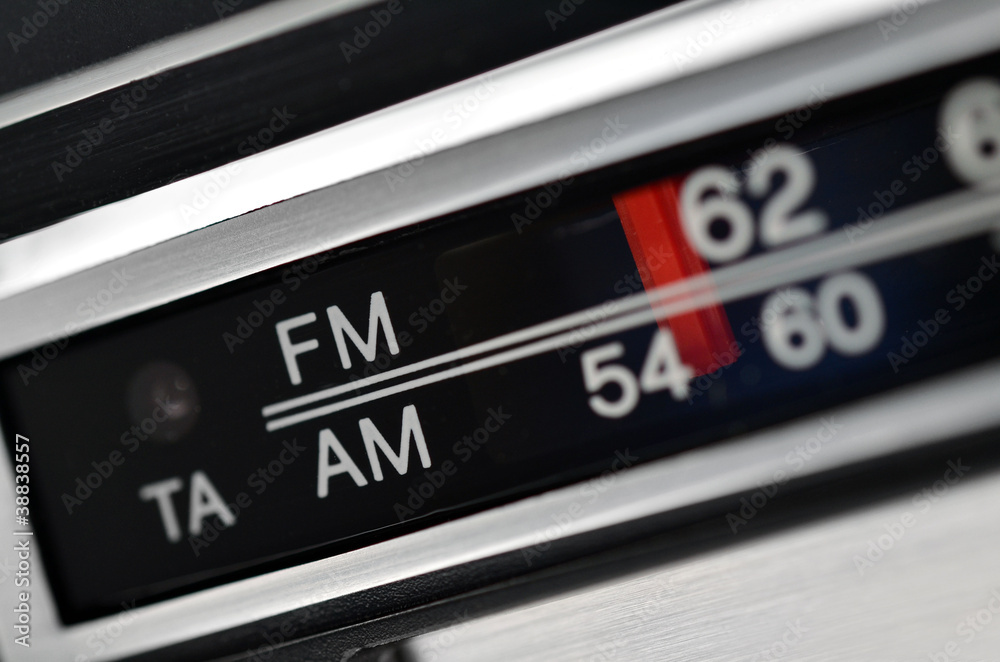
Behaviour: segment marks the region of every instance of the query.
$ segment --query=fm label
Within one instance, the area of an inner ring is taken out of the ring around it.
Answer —
[[[367,340],[363,339],[338,306],[329,306],[326,311],[331,331],[337,346],[341,363],[344,369],[349,369],[352,364],[347,345],[348,338],[361,353],[367,362],[372,362],[376,360],[378,328],[381,324],[386,338],[387,346],[391,355],[397,355],[400,350],[389,316],[383,293],[379,291],[371,294]],[[302,379],[298,363],[298,356],[319,348],[319,341],[313,338],[299,342],[292,342],[290,335],[292,330],[312,324],[318,320],[316,314],[311,312],[293,318],[281,321],[276,324],[276,331],[288,374],[292,385],[302,384]]]
[[[402,409],[399,446],[395,448],[369,417],[358,420],[358,427],[372,481],[384,481],[383,458],[400,477],[408,472],[413,447],[423,469],[431,468],[432,462],[416,408],[412,403]],[[367,339],[363,339],[338,306],[332,305],[325,310],[343,368],[350,369],[352,362],[348,347],[348,339],[369,363],[375,360],[380,326],[390,353],[395,356],[400,351],[382,291],[376,291],[370,297]],[[339,476],[349,478],[357,488],[369,485],[369,479],[332,430],[327,428],[319,431],[318,442],[317,498],[328,497],[330,481]],[[216,516],[221,526],[234,526],[236,517],[204,471],[193,471],[190,482],[187,530],[191,536],[200,536],[206,518]],[[181,522],[174,504],[174,495],[184,489],[184,482],[180,476],[141,486],[139,496],[142,501],[156,503],[167,540],[174,544],[182,539]],[[291,331],[317,322],[316,313],[308,313],[276,323],[276,333],[290,381],[294,386],[303,383],[297,357],[319,348],[319,340],[311,338],[294,342],[291,338]]]

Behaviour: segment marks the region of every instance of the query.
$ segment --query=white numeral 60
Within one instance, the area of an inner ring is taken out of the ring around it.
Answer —
[[[815,297],[802,288],[793,288],[768,296],[762,307],[764,344],[770,355],[779,365],[792,370],[804,370],[814,366],[822,359],[828,345],[840,354],[851,356],[864,354],[875,347],[884,334],[886,318],[882,301],[876,288],[869,278],[859,273],[849,272],[831,277],[820,283]],[[852,326],[845,317],[842,307],[846,302],[852,306],[855,319]]]

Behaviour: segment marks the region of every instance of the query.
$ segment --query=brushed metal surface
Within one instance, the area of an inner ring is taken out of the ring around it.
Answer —
[[[0,129],[23,120],[85,98],[173,68],[288,31],[360,7],[375,4],[376,0],[281,0],[234,15],[224,20],[146,45],[100,64],[0,97]]]
[[[628,135],[598,157],[590,166],[595,168],[662,147],[697,138],[801,106],[820,88],[834,97],[997,48],[1000,38],[990,26],[1000,22],[1000,7],[967,0],[953,0],[946,7],[931,3],[908,20],[906,31],[887,43],[876,26],[878,17],[892,13],[892,0],[844,0],[834,3],[805,0],[756,0],[681,4],[370,115],[134,197],[94,209],[0,245],[0,299],[270,204],[414,160],[429,159],[441,152],[504,132],[518,140],[513,130],[655,86],[662,86],[662,125],[685,124],[684,132],[654,137],[649,129],[631,124]],[[623,111],[622,104],[595,117],[598,126],[573,137],[574,143],[557,149],[559,164],[540,174],[552,147],[526,137],[503,180],[525,167],[538,174],[528,186],[559,178],[567,170],[569,154],[590,140],[610,111]],[[721,68],[849,28],[855,39],[822,56],[817,43],[738,74],[732,81],[710,75]],[[699,57],[680,68],[672,56],[726,10],[735,22]],[[467,162],[484,158],[481,150],[476,158],[462,151],[464,188],[480,188]],[[402,196],[380,176],[377,194],[397,200]],[[477,105],[456,124],[453,109],[471,100]],[[849,75],[827,74],[828,64],[851,70]],[[726,91],[725,99],[715,100],[708,86]],[[788,84],[810,74],[809,84],[799,88]],[[417,187],[411,176],[402,188]]]
[[[764,660],[889,662],[1000,660],[1000,521],[994,511],[1000,500],[1000,472],[957,480],[932,505],[910,494],[864,511],[855,511],[665,565],[651,571],[476,620],[467,621],[410,640],[403,647],[415,661],[549,662],[630,660],[747,662]],[[900,523],[907,513],[913,518],[911,527]],[[894,539],[887,529],[904,532]]]
[[[922,6],[897,37],[887,43],[872,21],[722,67],[714,67],[568,113],[563,99],[517,116],[529,124],[491,135],[509,125],[498,100],[497,115],[463,136],[472,141],[425,156],[401,185],[391,189],[386,180],[395,170],[382,169],[183,235],[88,269],[93,264],[176,235],[180,219],[165,219],[157,214],[178,215],[178,202],[192,199],[168,186],[100,209],[116,218],[105,230],[73,225],[85,214],[60,224],[60,239],[40,231],[0,245],[0,288],[10,296],[0,299],[0,357],[115,320],[274,266],[530,188],[581,171],[569,159],[599,134],[607,121],[619,118],[628,128],[586,167],[591,170],[778,114],[806,103],[820,86],[833,98],[987,51],[1000,45],[1000,2],[957,1]],[[366,150],[353,131],[366,136],[377,127],[407,127],[408,111],[399,106],[332,130],[328,156],[342,165]],[[529,59],[512,67],[512,97],[526,103],[535,89],[592,59],[587,49],[579,60],[573,48],[536,67]],[[260,178],[282,173],[303,178],[276,198],[323,184],[328,175],[321,162],[303,161],[282,169],[291,143],[246,160],[261,158]],[[350,166],[335,177],[356,175],[413,155],[410,129],[396,128],[391,148],[400,153],[363,156],[361,169]],[[95,315],[80,316],[79,305],[105,288],[115,269],[135,275],[129,286]],[[250,187],[254,195],[219,204],[222,218],[235,214],[252,199],[252,208],[275,200],[272,188],[258,200],[254,175],[243,182],[241,174],[226,191]],[[582,41],[599,45],[608,38],[609,57],[628,49],[629,39],[614,39],[636,28],[628,24]],[[417,110],[425,129],[444,121],[438,101]],[[447,100],[482,83],[475,80],[440,92]],[[646,41],[668,30],[652,19],[642,19],[640,27],[651,30]],[[536,121],[554,109],[564,113]],[[73,276],[38,285],[71,272]]]
[[[65,332],[67,323],[80,323],[76,306],[105,286],[111,269],[133,269],[137,278],[101,314],[78,328],[99,325],[285,262],[556,179],[568,166],[568,156],[618,113],[633,128],[591,165],[595,168],[776,113],[806,101],[811,87],[822,83],[832,95],[842,95],[996,47],[1000,4],[955,0],[948,4],[922,6],[902,33],[886,44],[873,22],[757,57],[746,63],[713,69],[433,154],[408,178],[406,186],[389,196],[381,170],[183,236],[0,301],[0,355],[7,356]],[[40,561],[34,556],[32,613],[36,646],[28,651],[13,644],[9,627],[0,636],[4,660],[71,659],[81,653],[93,660],[114,659],[214,633],[311,604],[369,590],[389,583],[534,545],[555,514],[580,499],[579,487],[568,487],[371,547],[135,610],[110,649],[96,655],[89,643],[96,632],[117,622],[116,616],[66,628],[58,620]],[[820,415],[624,472],[602,499],[558,535],[568,536],[664,512],[752,487],[784,466],[784,454],[816,433]],[[1000,364],[992,363],[833,411],[846,426],[805,471],[823,471],[1000,424]],[[744,633],[747,604],[710,623],[705,616],[718,602],[684,603],[702,628],[671,639],[671,646],[686,641],[688,659],[714,659],[706,639],[724,634],[727,626]],[[804,576],[833,577],[834,560],[783,565],[776,550],[754,542],[747,557],[773,574],[797,568],[781,586],[808,587]],[[14,529],[10,457],[0,453],[0,528]],[[921,574],[905,602],[918,613],[920,595],[939,596],[956,609],[968,592],[959,592],[954,603],[945,591]],[[739,596],[783,614],[791,597],[766,599],[763,587],[747,580]],[[645,659],[641,651],[670,651],[635,634],[636,655],[626,647],[612,659]],[[829,600],[847,612],[858,592],[845,591],[843,601],[831,592]],[[968,545],[943,548],[935,555],[942,570],[953,571],[943,560]],[[0,609],[12,610],[13,591],[0,591]],[[712,557],[719,572],[738,562]],[[892,596],[880,593],[873,598],[900,609]],[[789,651],[785,659],[865,659],[846,657],[806,658]],[[783,636],[778,633],[749,640],[768,644]],[[947,545],[940,531],[925,545]],[[986,563],[977,549],[968,568]],[[0,553],[0,561],[13,559],[9,549]],[[823,531],[824,523],[802,531]],[[846,590],[851,583],[836,574]]]
[[[555,490],[362,549],[129,611],[128,627],[120,627],[119,614],[68,627],[58,622],[52,596],[37,554],[33,557],[32,592],[33,647],[28,650],[12,643],[12,630],[0,630],[0,651],[4,660],[71,659],[83,653],[91,660],[112,660],[207,635],[329,600],[334,600],[403,580],[509,552],[532,549],[538,544],[682,509],[720,497],[751,490],[774,479],[776,470],[789,471],[786,455],[817,435],[829,420],[837,431],[792,478],[812,475],[968,433],[1000,427],[1000,362],[993,362],[728,441],[619,472],[596,501],[583,484]],[[0,530],[14,530],[13,485],[9,455],[0,453]],[[111,645],[98,653],[89,642],[112,627],[120,632]],[[0,610],[10,613],[15,605],[15,591],[0,591]],[[554,528],[552,518],[572,509],[580,516]],[[13,551],[0,549],[0,564],[15,562]],[[953,554],[965,548],[949,547]],[[771,562],[784,566],[776,556]]]

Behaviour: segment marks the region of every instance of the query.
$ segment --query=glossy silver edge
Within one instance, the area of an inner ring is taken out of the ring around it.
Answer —
[[[0,244],[0,298],[7,297],[255,209],[490,136],[669,81],[693,77],[742,60],[853,26],[866,31],[875,43],[892,53],[896,44],[884,42],[874,19],[891,12],[896,0],[841,0],[835,4],[810,0],[697,0],[674,6],[375,113],[142,194],[71,217],[59,223]],[[679,61],[689,40],[701,36],[712,21],[719,26],[726,15],[725,29],[697,57]],[[968,4],[962,10],[950,2],[956,15],[941,20],[953,20],[982,10]],[[458,106],[475,111],[455,113]]]
[[[101,63],[45,81],[0,97],[0,130],[29,118],[153,75],[284,33],[357,8],[375,4],[377,0],[280,0],[238,13],[217,22],[153,42]]]
[[[13,644],[11,631],[0,636],[4,659],[12,661],[38,659],[70,659],[81,652],[91,660],[112,660],[205,636],[311,605],[501,554],[536,548],[542,543],[629,522],[749,490],[774,480],[778,470],[793,480],[967,434],[1000,426],[1000,362],[994,361],[724,442],[618,472],[595,501],[585,483],[559,489],[348,553],[245,580],[78,625],[64,627],[56,620],[53,599],[42,571],[32,575],[33,647],[27,650]],[[0,525],[14,531],[10,457],[3,452],[0,461]],[[813,438],[824,444],[799,471],[790,470],[785,456]],[[94,653],[87,641],[117,624],[119,633],[105,652]],[[12,614],[15,596],[12,585],[0,589],[0,609]],[[569,512],[575,513],[553,528],[553,517]],[[608,456],[608,466],[615,469],[616,455]]]
[[[358,568],[371,567],[371,562],[378,558],[385,558],[392,561],[395,556],[404,555],[414,544],[414,537],[408,537],[378,545],[340,557],[323,561],[318,565],[310,564],[194,595],[166,603],[145,608],[136,614],[141,628],[129,628],[129,633],[117,641],[125,642],[117,647],[114,654],[118,656],[124,655],[126,651],[148,650],[156,646],[194,636],[201,632],[210,633],[265,615],[278,613],[310,603],[307,588],[319,578],[328,577],[331,570],[338,568],[342,570],[349,564],[356,564]],[[899,422],[906,424],[922,413],[936,410],[944,402],[958,407],[955,411],[963,414],[964,418],[947,417],[948,425],[943,425],[940,421],[928,420],[914,431],[917,435],[902,442],[903,446],[896,446],[888,442],[867,448],[863,442],[854,450],[858,453],[851,456],[850,461],[864,460],[871,453],[891,452],[908,444],[919,443],[920,439],[932,441],[927,435],[932,433],[949,434],[953,432],[954,423],[967,424],[971,422],[985,426],[996,424],[994,413],[998,408],[996,402],[980,403],[974,389],[970,390],[968,386],[975,383],[985,394],[990,391],[986,386],[996,384],[998,366],[992,364],[984,369],[988,372],[987,383],[975,382],[973,373],[965,373],[959,378],[950,381],[942,380],[935,382],[935,396],[922,402],[919,407],[909,409],[907,415],[901,416]],[[90,633],[97,628],[108,625],[114,619],[103,619],[71,628],[63,628],[56,619],[50,596],[44,584],[44,571],[36,575],[40,583],[37,588],[40,593],[36,601],[34,613],[39,620],[41,639],[45,646],[54,646],[48,650],[54,655],[71,654],[82,649]],[[361,571],[355,576],[355,582],[349,586],[330,586],[321,599],[370,586],[375,586],[404,577],[433,570],[436,566],[426,560],[423,565],[415,562],[402,568],[391,563],[376,577]],[[416,538],[417,542],[437,540],[444,550],[455,555],[448,559],[449,563],[460,563],[479,557],[475,554],[492,553],[504,546],[517,543],[517,539],[505,544],[506,537],[483,542],[483,546],[474,554],[467,548],[457,552],[447,546],[447,538],[452,535],[453,528],[446,529],[447,533],[441,534],[442,526],[413,535],[426,537]],[[616,499],[614,503],[607,501],[608,509],[602,509],[600,515],[587,519],[587,526],[598,527],[631,519],[637,502],[623,486],[624,492],[615,491]],[[493,522],[493,518],[505,517],[513,507],[538,509],[539,503],[544,514],[551,512],[550,505],[558,502],[545,499],[569,498],[573,492],[559,491],[524,501],[509,507],[485,513],[453,525],[478,526],[482,521]],[[10,462],[6,454],[0,454],[0,494],[5,495],[0,502],[0,520],[8,525],[8,530],[13,529],[13,510],[10,502],[11,484]],[[220,619],[184,616],[183,611],[199,605],[220,605],[238,596],[242,610]],[[247,225],[243,225],[238,229],[234,228],[230,235],[235,235],[243,231],[250,230],[249,242],[259,243],[253,235],[255,230],[272,225],[278,216],[273,210],[262,210],[261,214],[273,213],[273,218],[255,218]],[[216,264],[216,271],[208,279],[202,273],[193,288],[193,292],[204,288],[208,282],[224,282],[241,274],[238,269],[219,270]],[[926,50],[921,48],[921,44],[909,42],[909,54],[917,59],[918,64],[914,70],[940,63],[938,58],[929,56],[922,58],[916,57]],[[594,113],[583,113],[584,118],[577,114],[571,119],[572,129],[577,131],[594,119]],[[550,170],[541,168],[530,172],[515,183],[524,189],[526,181],[545,181],[537,178]],[[675,466],[673,462],[690,462],[691,454],[677,459],[651,465],[642,470],[654,471],[669,466]],[[12,646],[8,633],[3,636],[4,653],[8,656],[15,656],[24,652]],[[857,81],[846,81],[832,76],[833,80],[839,80],[837,89],[842,93],[846,90],[856,89]],[[961,46],[944,53],[946,58],[960,59],[965,51]],[[876,84],[885,73],[881,68],[874,76],[865,76],[864,84]],[[886,439],[895,439],[891,424],[874,429],[887,435]],[[463,170],[443,168],[437,174],[439,178],[443,176],[455,176]],[[168,624],[175,624],[180,630],[172,637],[162,638],[162,631],[171,629]],[[704,466],[703,475],[711,479],[720,465]],[[649,497],[645,502],[653,501],[657,512],[663,511],[661,496]],[[688,497],[701,498],[708,495],[693,487],[686,491]],[[371,235],[370,230],[356,227],[350,230],[357,237]],[[464,198],[457,201],[460,207],[471,203],[470,198],[475,200],[478,196],[466,193]],[[144,309],[163,301],[156,301],[155,297],[139,305],[139,309]],[[634,154],[650,150],[649,144],[642,148],[633,145],[629,148]],[[664,140],[664,133],[669,141],[672,134],[668,131],[658,134],[651,130],[651,136]],[[274,258],[256,255],[254,265],[265,263]],[[798,80],[785,83],[785,93],[796,88],[794,83],[802,83]],[[308,250],[309,240],[315,240],[314,235],[301,243],[298,250]],[[860,65],[870,64],[874,55],[868,52],[868,60],[860,56]],[[838,65],[834,64],[826,67],[826,74],[837,73]],[[261,599],[259,591],[274,591],[271,598]],[[166,301],[176,297],[176,290],[161,295]],[[970,413],[964,405],[972,405],[974,409],[977,402],[984,407]],[[3,599],[8,601],[11,597],[8,585],[2,592]],[[436,168],[439,161],[428,158],[429,170]],[[884,398],[865,403],[862,407],[884,403]],[[658,477],[653,481],[657,490],[662,490],[662,479]],[[359,191],[352,189],[342,193],[348,198]],[[34,313],[44,314],[44,306],[35,306]],[[503,142],[496,142],[493,146],[502,153]],[[544,132],[534,133],[544,145]],[[951,25],[953,37],[959,33],[954,32],[963,26]],[[764,461],[766,453],[754,456],[759,461]],[[616,153],[615,158],[627,158],[628,150],[624,150],[625,156]],[[723,115],[725,108],[715,108],[716,114]],[[454,201],[449,201],[442,208],[451,209]],[[260,247],[247,245],[260,253],[265,252]],[[487,528],[495,537],[494,525],[490,524]],[[252,266],[248,273],[263,268]],[[852,60],[853,66],[859,66],[859,60]],[[769,88],[762,90],[764,96],[768,96]],[[112,319],[128,313],[108,316]],[[627,476],[623,476],[622,485],[626,485]],[[169,258],[168,253],[163,253],[160,258]],[[952,398],[952,394],[961,394],[962,397]],[[320,231],[314,224],[313,233]],[[194,244],[188,243],[185,248],[192,248]],[[10,657],[10,659],[28,659],[21,657]],[[760,444],[746,444],[748,448]],[[870,70],[863,70],[865,74],[871,74]],[[688,467],[686,471],[691,474],[692,469]],[[546,517],[541,517],[541,521],[547,521]],[[782,102],[788,98],[782,95]],[[212,251],[208,250],[206,255],[211,255]],[[209,249],[218,247],[212,244]],[[905,55],[908,49],[902,49]],[[524,540],[524,534],[518,540]],[[733,448],[733,453],[740,448]],[[960,425],[959,430],[966,429]],[[415,218],[408,222],[421,219]],[[761,444],[766,440],[760,439]]]
[[[391,168],[359,177],[192,232],[66,278],[1,300],[0,359],[26,350],[288,262],[553,181],[772,116],[806,104],[820,87],[833,98],[996,49],[1000,38],[991,26],[1000,23],[1000,3],[984,10],[973,0],[954,0],[944,5],[926,5],[909,20],[907,31],[886,44],[874,24],[867,24],[731,65],[673,81],[427,156],[393,192],[388,187],[386,176],[397,171]],[[582,167],[571,159],[617,117],[629,127]],[[85,303],[106,289],[116,273],[128,275],[129,284],[97,312]]]
[[[863,508],[827,516],[755,538],[729,536],[731,543],[640,571],[624,570],[621,577],[475,618],[457,608],[445,616],[445,627],[399,643],[403,659],[419,662],[559,662],[631,660],[741,662],[787,660],[798,662],[911,662],[919,660],[998,660],[1000,630],[993,621],[1000,601],[1000,572],[995,553],[1000,544],[1000,525],[993,513],[1000,496],[1000,475],[955,456],[942,461],[939,481],[929,480],[909,493]],[[729,529],[720,517],[718,534],[725,539]],[[934,489],[933,502],[918,491]]]

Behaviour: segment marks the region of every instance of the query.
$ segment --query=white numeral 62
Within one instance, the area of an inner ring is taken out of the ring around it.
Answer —
[[[739,183],[735,173],[721,166],[707,166],[696,171],[685,181],[680,198],[683,225],[688,239],[702,257],[714,263],[726,262],[744,256],[753,245],[755,232],[752,210],[737,197]],[[747,177],[746,190],[750,195],[760,198],[770,194],[775,175],[783,175],[784,181],[764,205],[760,214],[760,241],[767,248],[808,237],[823,231],[829,223],[826,214],[820,210],[799,211],[815,189],[816,172],[810,159],[790,145],[779,145],[769,152]],[[713,225],[720,229],[720,222],[725,231],[713,233]]]

